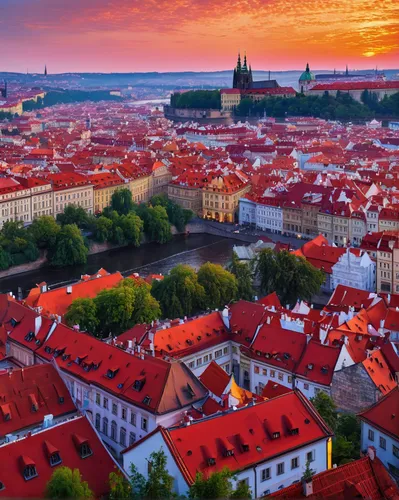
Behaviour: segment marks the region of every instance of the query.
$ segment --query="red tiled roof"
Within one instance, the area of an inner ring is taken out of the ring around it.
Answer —
[[[395,440],[399,440],[399,387],[392,390],[384,397],[368,409],[359,414],[359,417],[374,426],[378,428],[395,439]]]
[[[268,399],[269,399],[291,392],[291,389],[287,388],[287,387],[280,384],[271,380],[269,380],[265,386],[262,391],[262,396],[267,398]]]
[[[230,381],[230,376],[213,360],[207,367],[204,371],[199,377],[199,378],[206,388],[216,396],[221,397],[226,387]]]
[[[399,81],[381,81],[375,80],[377,81],[363,81],[341,82],[337,82],[321,84],[317,84],[313,86],[311,90],[320,90],[324,91],[333,90],[363,90],[365,89],[370,90],[397,89],[399,92]]]
[[[0,479],[4,486],[0,491],[0,497],[7,498],[43,498],[45,493],[46,485],[56,467],[50,465],[49,452],[57,450],[62,461],[61,465],[74,469],[78,469],[82,476],[82,480],[87,481],[96,498],[106,496],[109,491],[108,476],[118,467],[107,451],[86,417],[80,417],[68,421],[14,442],[0,446],[0,460],[1,466]],[[86,440],[92,452],[90,456],[82,458],[80,454],[80,447],[73,438],[75,435],[81,436]],[[37,476],[28,481],[24,479],[22,466],[31,465],[36,466]]]
[[[300,376],[306,377],[307,379],[319,384],[329,386],[331,383],[335,367],[339,357],[341,349],[338,347],[332,347],[320,344],[320,342],[310,341],[305,348],[304,353],[300,361],[295,370],[295,373]]]
[[[171,327],[167,329],[161,329],[155,332],[153,341],[155,350],[158,355],[169,355],[178,358],[182,357],[186,355],[223,342],[230,338],[219,313],[215,312],[196,318]]]
[[[38,287],[31,290],[25,301],[31,307],[39,308],[43,314],[50,315],[64,316],[70,304],[78,298],[94,298],[101,290],[115,287],[123,278],[119,272],[105,275],[100,274],[98,278],[95,274],[88,280],[81,281],[75,284],[41,292]]]
[[[358,498],[366,500],[399,500],[399,490],[391,478],[378,458],[372,460],[368,457],[366,457],[317,474],[312,477],[313,494],[308,495],[306,498],[313,500],[321,500],[325,499],[338,500],[348,500]],[[274,498],[289,499],[296,499],[305,498],[302,484],[298,483],[273,493],[269,496]]]
[[[0,374],[0,436],[20,431],[33,426],[42,424],[44,415],[52,414],[55,418],[77,411],[68,390],[55,368],[50,364],[41,364],[18,370],[14,370],[7,373]],[[37,410],[32,412],[32,397],[38,404]]]
[[[234,341],[239,343],[245,346],[249,346],[252,341],[256,331],[259,325],[264,322],[264,318],[267,312],[263,304],[249,302],[244,300],[240,300],[230,306],[230,311],[231,315],[230,320],[230,328]],[[271,297],[271,302],[276,302],[274,298]]]
[[[381,350],[377,350],[372,352],[370,356],[363,361],[363,365],[375,385],[380,391],[384,395],[388,393],[397,386],[395,378],[395,373],[392,373],[389,367]]]

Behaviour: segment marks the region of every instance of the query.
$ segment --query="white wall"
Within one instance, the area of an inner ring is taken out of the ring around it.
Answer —
[[[382,432],[368,423],[361,421],[361,450],[367,450],[368,446],[373,446],[375,448],[377,457],[382,461],[386,468],[388,468],[388,464],[394,465],[399,470],[399,456],[397,457],[393,455],[393,446],[397,447],[399,453],[399,441],[393,439],[388,435]],[[382,449],[380,439],[381,438],[385,439],[386,449]],[[374,431],[374,440],[370,439],[369,434],[369,430]]]
[[[157,432],[131,450],[122,455],[123,459],[123,468],[129,476],[132,462],[136,467],[138,472],[142,474],[144,477],[148,477],[148,462],[147,460],[152,452],[156,452],[162,449],[167,457],[166,467],[169,473],[174,479],[174,491],[180,495],[187,495],[188,491],[188,486],[182,474],[170,452],[160,432]]]

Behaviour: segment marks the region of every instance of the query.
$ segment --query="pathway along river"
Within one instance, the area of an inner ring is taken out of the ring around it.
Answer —
[[[151,273],[166,274],[177,264],[187,264],[198,268],[204,263],[209,261],[218,264],[224,265],[231,259],[233,247],[238,241],[207,234],[194,234],[187,237],[177,236],[169,243],[162,245],[152,243],[143,245],[138,248],[131,248],[125,247],[90,256],[86,265],[60,268],[45,267],[21,274],[0,279],[0,293],[12,291],[16,297],[20,286],[23,297],[38,283],[44,281],[51,287],[63,286],[78,280],[82,274],[94,274],[98,269],[103,268],[110,272],[120,271],[125,276],[135,271],[144,276]]]

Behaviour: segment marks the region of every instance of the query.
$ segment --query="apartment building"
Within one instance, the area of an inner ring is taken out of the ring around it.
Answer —
[[[63,212],[68,205],[73,205],[82,207],[90,214],[92,214],[94,210],[94,201],[93,186],[90,182],[90,178],[76,173],[61,173],[57,174],[49,174],[46,179],[51,182],[53,187],[53,215],[55,218],[58,214]]]

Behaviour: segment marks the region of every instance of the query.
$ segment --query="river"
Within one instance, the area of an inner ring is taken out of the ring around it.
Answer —
[[[162,245],[151,243],[143,245],[138,248],[125,247],[89,256],[86,265],[60,268],[45,267],[18,275],[6,277],[0,280],[0,293],[11,292],[17,296],[19,286],[24,297],[38,283],[45,281],[50,287],[61,286],[77,281],[82,274],[93,274],[101,268],[105,269],[109,272],[119,271],[125,275],[135,272],[145,276],[151,273],[160,274],[166,274],[177,264],[188,264],[196,268],[209,261],[218,264],[224,265],[231,259],[233,246],[240,243],[234,240],[206,234],[192,234],[187,237],[177,236],[169,243]]]

